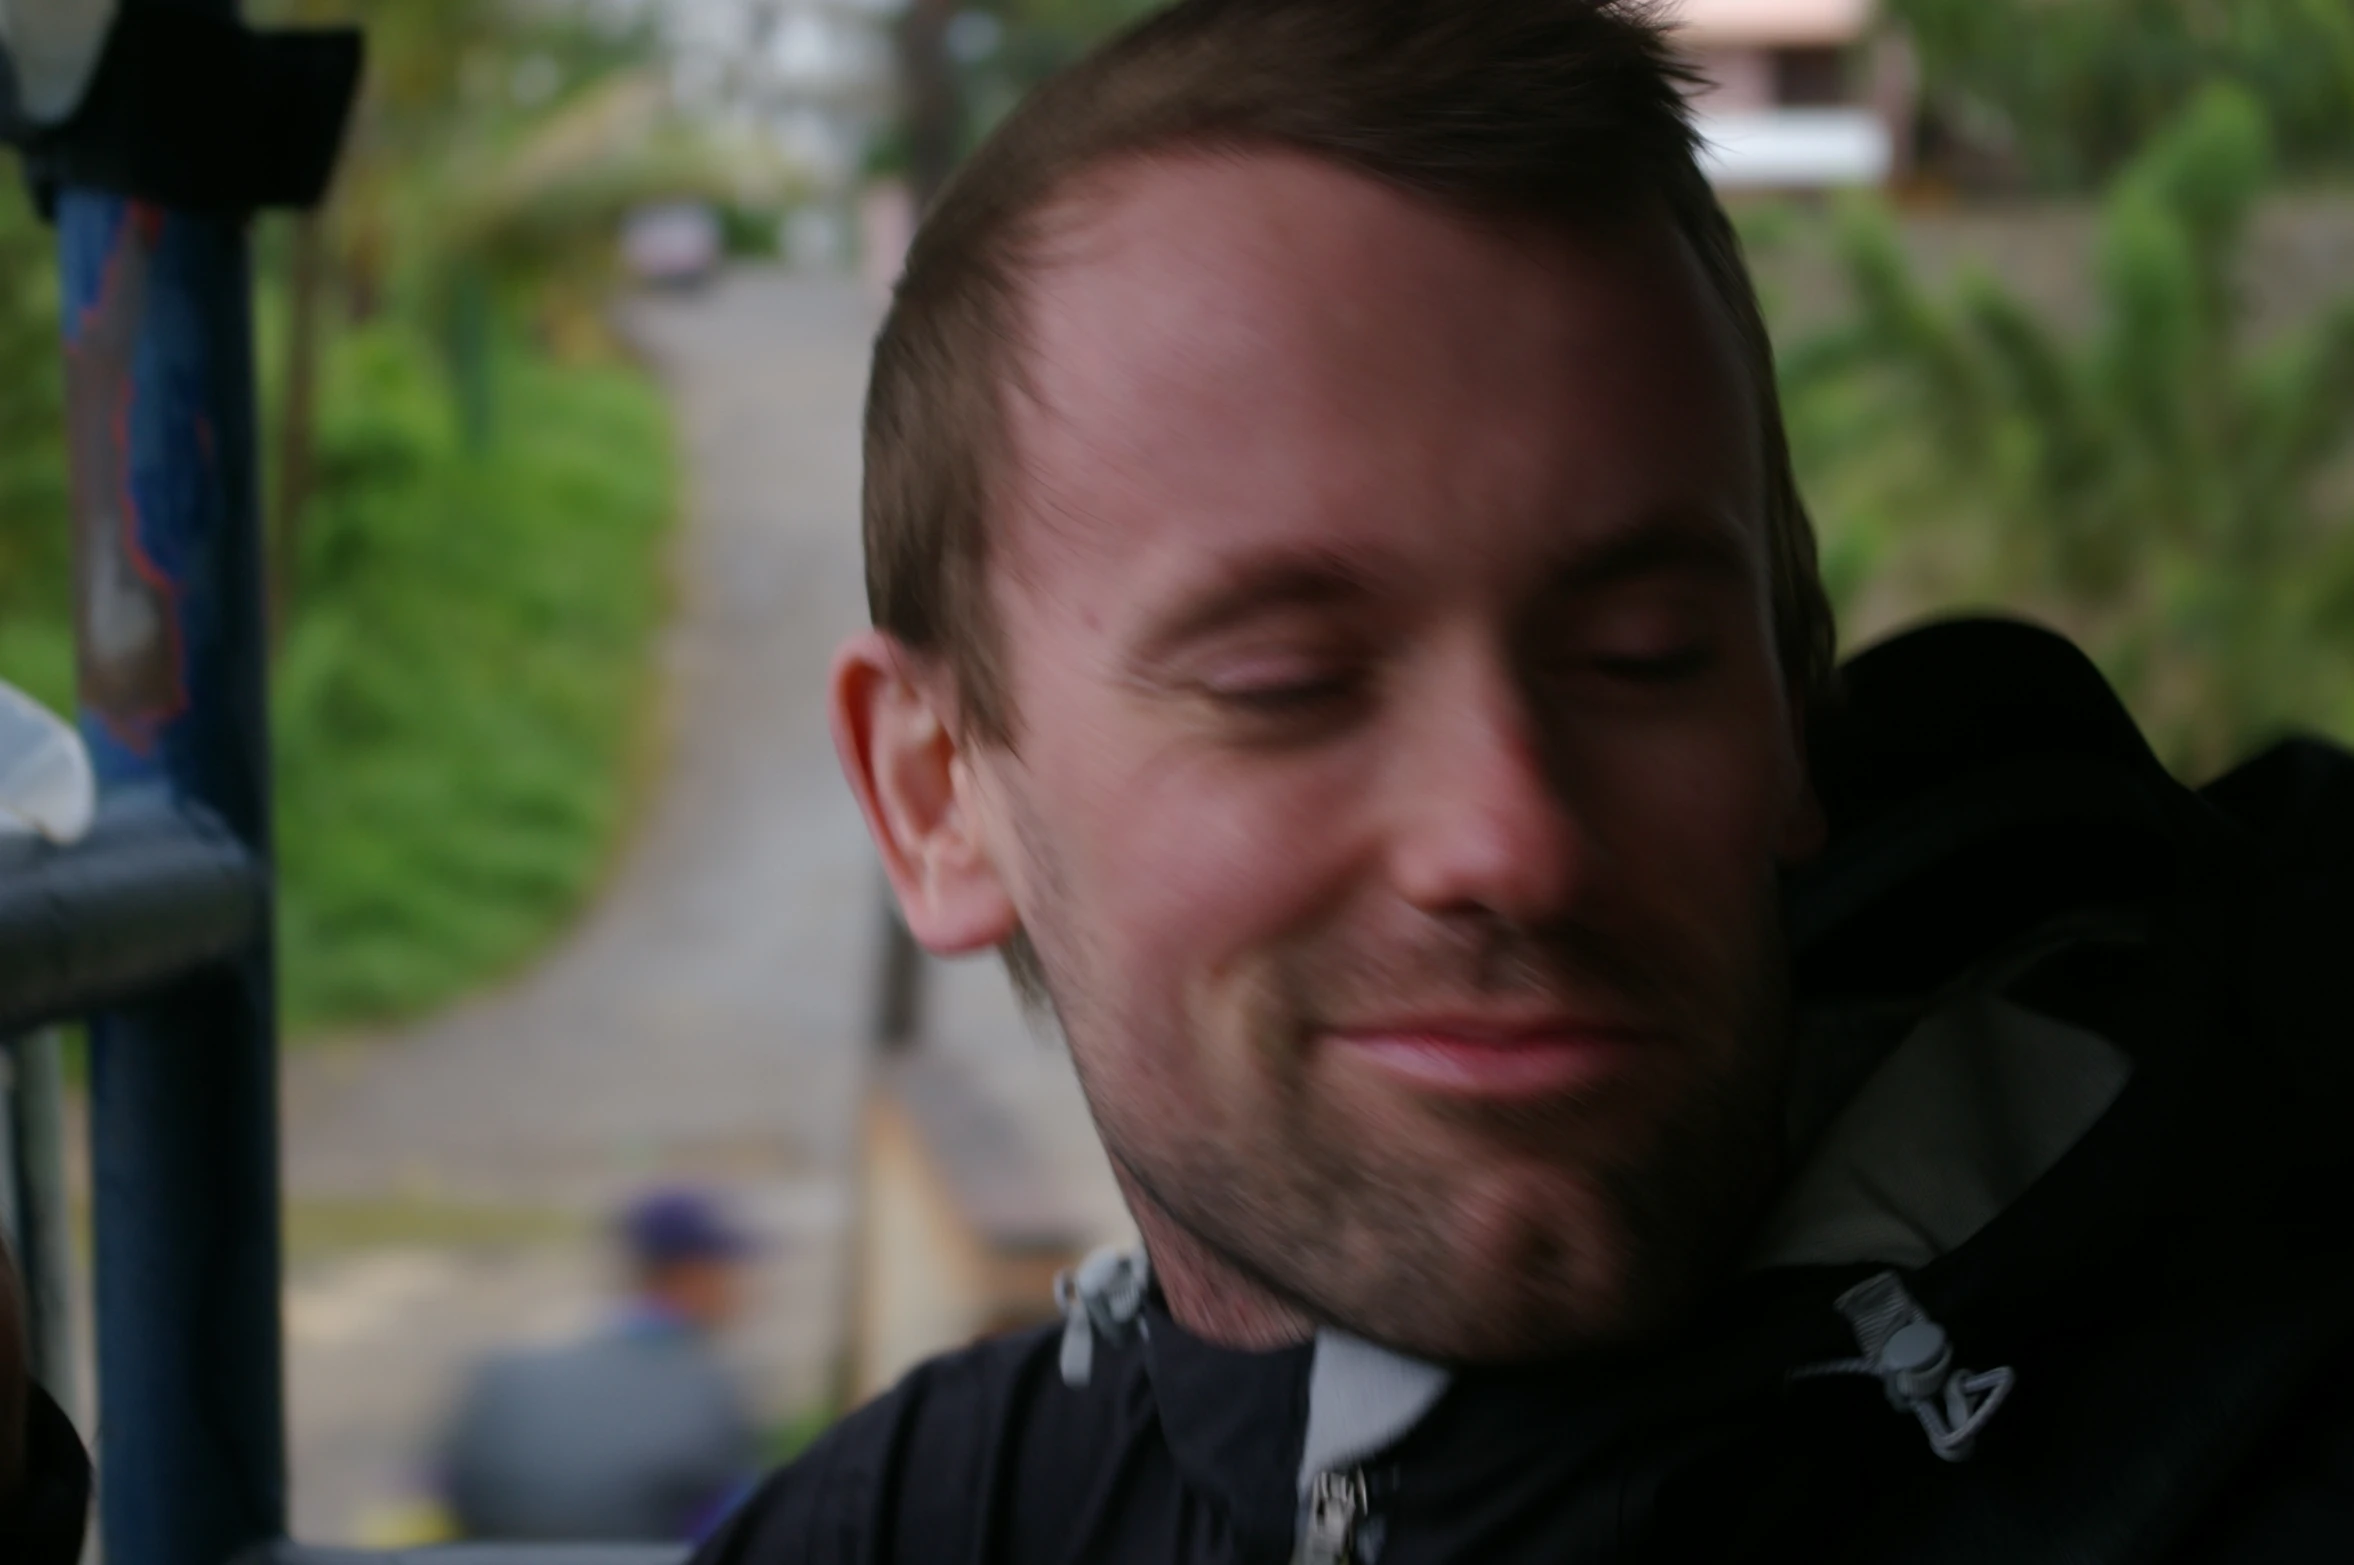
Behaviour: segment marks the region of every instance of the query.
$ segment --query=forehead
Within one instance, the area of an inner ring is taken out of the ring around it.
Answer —
[[[1663,215],[1581,232],[1477,219],[1299,153],[1253,151],[1161,154],[1097,170],[1048,213],[1024,302],[1024,371],[1008,412],[1016,469],[1008,551],[1027,577],[1077,561],[1146,587],[1174,560],[1279,545],[1397,557],[1412,572],[1419,554],[1498,564],[1656,511],[1715,512],[1756,540],[1761,489],[1757,421],[1735,336],[1687,247]]]

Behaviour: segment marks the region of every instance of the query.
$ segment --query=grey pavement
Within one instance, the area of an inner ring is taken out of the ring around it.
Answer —
[[[287,1200],[312,1214],[391,1212],[400,1240],[314,1245],[291,1267],[286,1305],[295,1535],[310,1542],[381,1541],[396,1507],[421,1489],[430,1439],[466,1364],[490,1346],[575,1331],[595,1317],[610,1283],[596,1223],[624,1193],[656,1180],[691,1179],[724,1189],[770,1242],[756,1284],[757,1314],[735,1345],[759,1404],[781,1420],[821,1398],[841,1334],[843,1243],[880,891],[869,848],[835,765],[821,705],[830,649],[865,617],[857,556],[858,420],[874,306],[853,282],[736,272],[703,294],[634,300],[625,323],[674,391],[689,506],[675,567],[679,611],[664,646],[666,737],[649,804],[598,903],[534,971],[421,1027],[308,1050],[288,1060],[282,1086]],[[1110,1234],[1120,1217],[1059,1047],[1029,1035],[995,973],[983,964],[933,972],[937,1045],[969,1056]],[[524,1238],[436,1237],[451,1213],[488,1212]]]
[[[604,1177],[642,1169],[834,1168],[845,1150],[873,915],[872,859],[827,742],[821,682],[834,643],[863,620],[857,559],[858,413],[871,311],[855,287],[738,273],[705,296],[637,301],[627,319],[674,389],[691,521],[678,540],[678,619],[663,648],[668,684],[660,783],[609,888],[570,940],[522,980],[411,1034],[295,1059],[285,1081],[288,1185],[306,1195],[378,1189],[389,1171],[422,1191],[461,1179],[471,1197],[572,1202],[605,1198]]]

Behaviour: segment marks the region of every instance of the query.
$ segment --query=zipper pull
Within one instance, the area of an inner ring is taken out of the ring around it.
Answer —
[[[1359,1523],[1367,1507],[1367,1486],[1361,1467],[1345,1472],[1320,1472],[1311,1486],[1305,1527],[1298,1556],[1298,1565],[1354,1565],[1356,1536]]]

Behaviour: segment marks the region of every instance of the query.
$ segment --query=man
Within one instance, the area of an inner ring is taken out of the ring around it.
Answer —
[[[1949,626],[1830,674],[1831,628],[1777,415],[1770,351],[1735,242],[1695,164],[1677,71],[1642,13],[1594,0],[1186,0],[1042,91],[979,151],[926,220],[877,348],[868,419],[867,560],[875,629],[845,646],[832,677],[836,740],[911,931],[937,953],[996,948],[1061,1026],[1149,1259],[1093,1261],[1066,1291],[1066,1329],[990,1342],[924,1366],[770,1483],[705,1557],[716,1565],[838,1561],[1428,1561],[2305,1558],[2343,1537],[2349,1277],[2333,1119],[2289,1112],[2340,1090],[2326,1000],[2244,982],[2254,834],[2166,779],[2087,665],[2056,639],[2007,624]],[[2232,801],[2288,829],[2277,766]]]
[[[553,1350],[509,1354],[486,1363],[466,1391],[445,1452],[445,1481],[452,1518],[463,1537],[498,1540],[642,1542],[699,1539],[741,1498],[757,1459],[755,1433],[731,1377],[710,1346],[740,1308],[740,1265],[750,1246],[708,1196],[682,1189],[650,1195],[628,1210],[621,1227],[636,1274],[634,1296],[618,1322],[588,1340]]]

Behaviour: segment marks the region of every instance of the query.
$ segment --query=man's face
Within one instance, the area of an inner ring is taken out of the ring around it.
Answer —
[[[647,1279],[646,1293],[697,1330],[714,1335],[723,1331],[739,1316],[742,1297],[740,1263],[729,1257],[700,1256],[677,1259],[657,1268]]]
[[[1582,237],[1476,223],[1303,156],[1159,157],[1103,173],[1059,211],[1028,305],[1026,375],[1011,412],[1018,473],[991,569],[1016,738],[966,753],[992,865],[1036,949],[1104,1140],[1149,1236],[1167,1224],[1312,1318],[1433,1357],[1497,1359],[1609,1340],[1671,1315],[1731,1245],[1769,1175],[1783,1056],[1773,870],[1810,818],[1767,607],[1759,438],[1732,333],[1665,219]]]

